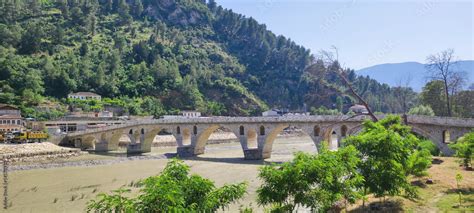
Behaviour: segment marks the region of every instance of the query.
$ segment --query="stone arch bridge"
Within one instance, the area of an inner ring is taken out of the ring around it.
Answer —
[[[351,117],[347,116],[284,116],[282,117],[208,117],[190,118],[180,117],[169,119],[163,119],[129,122],[119,125],[110,126],[98,129],[92,129],[68,134],[61,144],[103,152],[117,150],[120,138],[125,134],[129,137],[131,142],[127,148],[127,152],[132,153],[150,152],[153,140],[160,131],[165,131],[172,134],[177,139],[177,152],[179,156],[184,157],[203,154],[210,135],[216,130],[221,127],[231,130],[237,137],[242,147],[245,159],[263,159],[270,158],[274,141],[279,133],[289,126],[299,128],[309,135],[318,148],[322,141],[341,141],[344,137],[359,133],[363,121],[370,118],[366,116]],[[409,116],[407,120],[414,133],[429,139],[435,143],[445,155],[450,155],[454,152],[448,148],[447,143],[452,142],[474,128],[474,119],[465,119],[441,117]],[[336,143],[329,148],[337,148],[340,144]]]

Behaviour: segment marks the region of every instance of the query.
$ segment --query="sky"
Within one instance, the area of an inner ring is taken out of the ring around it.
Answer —
[[[427,56],[452,47],[458,60],[474,60],[474,43],[473,20],[474,0],[440,0],[434,1],[412,0],[381,0],[377,1],[361,0],[236,0],[216,0],[218,4],[233,11],[255,19],[277,35],[284,35],[298,44],[310,49],[313,54],[317,54],[321,50],[330,50],[332,46],[336,46],[339,53],[339,59],[344,66],[356,70],[378,64],[414,61],[424,63]]]

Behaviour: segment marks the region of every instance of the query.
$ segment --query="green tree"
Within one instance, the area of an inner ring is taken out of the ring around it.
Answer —
[[[472,160],[474,157],[474,132],[471,132],[466,134],[463,137],[459,138],[455,144],[450,144],[449,146],[456,151],[456,157],[462,158],[462,162],[465,168],[472,167]]]
[[[363,130],[358,136],[351,136],[345,139],[344,144],[355,146],[360,153],[360,158],[364,159],[360,164],[359,169],[365,180],[363,188],[364,194],[373,193],[378,197],[399,195],[404,189],[407,196],[417,196],[412,192],[414,191],[408,180],[408,175],[422,175],[430,164],[430,154],[428,150],[424,150],[419,144],[421,140],[411,133],[410,127],[403,125],[399,116],[388,116],[378,122],[365,121],[363,125]]]
[[[132,18],[130,14],[129,15],[130,8],[126,0],[119,0],[118,10],[119,18],[120,16],[119,24],[122,25],[128,25],[132,22]]]
[[[311,110],[311,114],[316,115],[339,115],[342,113],[336,109],[329,109],[324,106],[322,106],[318,108],[312,107],[311,106],[310,112]]]
[[[457,69],[456,66],[457,61],[455,61],[454,49],[448,49],[439,53],[428,56],[426,60],[427,62],[426,68],[429,72],[429,76],[431,79],[441,81],[443,84],[444,91],[444,95],[447,112],[447,116],[452,116],[452,102],[451,97],[462,87],[465,82],[466,73],[463,72]]]
[[[426,84],[423,88],[422,92],[421,93],[421,100],[423,105],[431,107],[431,108],[437,116],[448,116],[445,102],[446,98],[444,98],[444,85],[442,81],[431,81]]]
[[[434,116],[435,114],[431,108],[430,106],[420,105],[410,109],[408,113],[410,115],[419,115],[430,116]]]
[[[142,14],[144,9],[143,5],[141,0],[134,0],[133,7],[133,15],[136,17],[141,17]]]
[[[141,182],[142,187],[138,196],[134,198],[129,198],[123,195],[130,190],[121,188],[110,195],[104,194],[100,194],[97,200],[93,200],[88,203],[87,211],[102,212],[199,212],[214,212],[221,208],[225,208],[230,204],[241,198],[245,195],[247,184],[243,183],[229,185],[225,185],[220,188],[216,188],[213,182],[198,175],[189,175],[189,167],[180,160],[172,159],[167,165],[160,175],[150,177]]]
[[[24,33],[23,34],[21,38],[19,52],[23,54],[30,54],[35,53],[39,51],[41,47],[41,41],[43,37],[44,33],[42,28],[41,28],[40,24],[36,23],[30,23],[26,28],[26,32]]]
[[[317,155],[312,155],[301,153],[297,153],[292,161],[284,163],[280,165],[273,165],[265,166],[260,169],[259,176],[263,183],[257,191],[258,195],[258,203],[262,205],[272,205],[273,211],[278,212],[292,212],[299,206],[309,208],[313,211],[327,212],[336,202],[343,199],[353,204],[362,195],[355,189],[362,184],[363,179],[357,171],[357,166],[360,162],[357,151],[354,147],[350,146],[333,152],[324,147],[321,150]]]
[[[457,115],[463,117],[474,118],[474,89],[472,90],[460,91],[454,96],[453,97],[455,105],[454,104],[454,109]]]

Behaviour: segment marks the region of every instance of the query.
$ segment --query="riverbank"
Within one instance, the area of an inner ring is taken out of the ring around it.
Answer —
[[[7,212],[83,212],[89,200],[93,199],[101,192],[109,193],[113,190],[122,187],[126,187],[132,190],[131,195],[135,194],[138,189],[134,187],[136,182],[151,176],[159,174],[175,151],[176,147],[153,147],[152,152],[138,156],[125,156],[119,153],[114,153],[107,155],[85,154],[49,163],[50,167],[46,168],[41,167],[25,169],[19,169],[10,172],[9,199],[10,207]],[[281,137],[275,140],[271,158],[258,161],[252,161],[244,160],[242,151],[239,143],[209,144],[206,148],[205,154],[196,157],[184,159],[185,163],[191,166],[191,174],[198,174],[215,182],[218,187],[225,184],[246,181],[249,185],[247,195],[236,203],[231,205],[227,211],[237,213],[240,206],[252,206],[256,212],[263,212],[263,208],[256,204],[256,190],[261,184],[258,173],[260,167],[267,164],[284,162],[292,159],[294,152],[301,151],[311,153],[316,153],[316,148],[309,137]],[[387,199],[393,202],[393,210],[412,212],[451,212],[460,210],[453,207],[456,203],[457,194],[453,190],[456,186],[454,175],[459,172],[465,177],[460,186],[465,192],[463,196],[465,206],[474,206],[474,196],[472,188],[474,181],[473,172],[461,170],[454,158],[439,158],[439,164],[434,164],[428,171],[434,184],[426,184],[420,189],[420,199],[412,201],[399,197]],[[356,212],[365,212],[359,205],[350,206],[350,210]],[[379,199],[370,198],[367,204],[376,203]],[[62,165],[54,168],[51,163],[59,163]],[[466,212],[474,210],[470,208]],[[419,180],[425,181],[425,178]]]
[[[0,159],[4,160],[6,159],[12,164],[17,164],[33,162],[46,161],[54,161],[60,159],[68,158],[84,154],[78,149],[63,147],[58,146],[54,144],[47,142],[41,143],[19,144],[0,144]]]
[[[129,186],[144,178],[158,174],[164,167],[168,161],[169,154],[175,152],[175,147],[153,147],[152,152],[142,156],[123,157],[88,154],[74,157],[66,160],[66,166],[44,169],[15,170],[10,172],[10,197],[11,207],[7,212],[83,212],[88,201],[95,198],[99,192],[108,192],[123,186]],[[221,186],[227,183],[246,181],[250,183],[248,201],[240,201],[247,205],[251,202],[255,203],[255,190],[259,183],[257,179],[258,169],[261,165],[271,162],[280,162],[291,159],[293,151],[308,151],[317,152],[309,138],[294,140],[287,140],[277,139],[273,158],[263,161],[247,161],[243,159],[243,154],[239,143],[211,144],[206,147],[206,153],[197,157],[184,159],[186,163],[191,166],[192,173],[201,175],[215,181],[217,185]],[[83,165],[88,157],[94,157],[95,162],[101,162],[98,164],[91,164]],[[231,210],[237,210],[239,204],[233,204]],[[164,159],[157,156],[164,156]]]

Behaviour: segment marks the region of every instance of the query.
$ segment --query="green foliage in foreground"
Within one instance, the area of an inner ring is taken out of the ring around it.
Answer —
[[[424,139],[426,140],[421,140],[419,144],[419,147],[422,149],[428,150],[431,154],[433,156],[438,156],[440,155],[440,151],[439,149],[432,141],[428,140]]]
[[[456,157],[458,157],[462,159],[463,166],[467,168],[467,167],[471,166],[472,168],[472,160],[474,157],[474,131],[469,133],[458,139],[458,141],[454,144],[450,145],[450,148],[454,149],[456,152]]]
[[[411,133],[410,127],[402,125],[401,118],[397,116],[390,116],[378,122],[365,121],[363,130],[359,135],[349,137],[345,140],[345,144],[355,146],[360,153],[359,158],[364,160],[359,164],[358,168],[365,180],[363,187],[365,193],[373,193],[379,197],[389,195],[393,196],[398,195],[404,190],[406,195],[410,197],[416,197],[416,192],[407,179],[409,175],[414,175],[419,176],[424,175],[426,170],[431,164],[431,158],[430,151],[420,146],[420,139]]]
[[[160,175],[147,178],[142,182],[143,186],[137,198],[130,198],[123,195],[129,190],[123,189],[116,190],[113,194],[99,194],[97,200],[93,200],[88,203],[87,211],[100,212],[213,212],[221,208],[225,208],[231,203],[243,197],[246,193],[247,183],[227,185],[217,189],[212,181],[201,177],[197,175],[189,175],[189,167],[181,161],[175,159],[170,161]]]
[[[271,204],[273,212],[293,212],[298,206],[309,208],[313,211],[327,212],[336,202],[343,199],[353,203],[362,196],[356,189],[362,184],[363,178],[356,170],[359,162],[358,153],[352,145],[333,152],[323,148],[319,154],[313,155],[301,153],[297,153],[292,161],[279,165],[275,165],[265,166],[261,168],[259,176],[263,181],[262,186],[257,190],[258,194],[258,203],[265,205]]]

